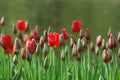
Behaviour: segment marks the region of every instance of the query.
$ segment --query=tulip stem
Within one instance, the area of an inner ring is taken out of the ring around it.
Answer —
[[[90,54],[89,47],[89,43],[88,45],[87,53],[88,55],[88,72],[90,69]]]
[[[8,59],[9,63],[8,61],[9,65],[8,67],[9,67],[8,70],[9,68],[9,75],[8,79],[10,79],[10,59],[10,55],[8,53]]]

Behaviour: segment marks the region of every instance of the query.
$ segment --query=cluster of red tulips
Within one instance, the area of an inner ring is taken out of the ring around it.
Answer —
[[[79,20],[74,20],[72,23],[71,27],[73,34],[69,35],[66,29],[64,28],[61,29],[61,33],[60,34],[56,32],[52,32],[50,27],[46,30],[43,31],[43,35],[40,35],[38,30],[38,26],[35,27],[35,29],[31,30],[29,35],[29,26],[28,21],[22,20],[18,20],[15,26],[14,24],[12,30],[16,37],[13,43],[13,37],[9,34],[5,34],[1,33],[0,38],[0,44],[5,54],[12,57],[13,59],[13,64],[18,65],[18,63],[20,68],[25,63],[22,62],[26,59],[28,63],[32,64],[32,66],[37,63],[37,67],[32,68],[36,68],[39,72],[38,62],[42,63],[43,66],[47,73],[45,78],[37,77],[40,75],[33,73],[31,73],[31,77],[26,77],[25,79],[30,79],[35,80],[33,79],[39,80],[43,79],[48,80],[77,80],[84,79],[82,80],[91,79],[97,79],[99,78],[101,80],[105,79],[110,80],[116,79],[116,77],[111,77],[112,75],[112,71],[119,69],[119,65],[118,63],[119,59],[116,57],[120,57],[120,51],[119,47],[120,39],[120,33],[119,31],[118,36],[119,37],[115,38],[112,32],[111,27],[108,31],[108,40],[103,39],[101,35],[97,36],[96,41],[96,45],[91,41],[91,37],[90,32],[88,28],[86,29],[85,33],[83,32],[82,27],[82,22]],[[104,76],[99,73],[101,71],[96,71],[96,74],[93,75],[92,70],[91,72],[92,68],[95,72],[96,63],[97,65],[97,69],[99,68],[102,71],[103,68],[105,68],[104,63],[107,67],[107,73],[105,72],[106,75]],[[5,25],[5,20],[3,16],[0,21],[0,25],[3,26]],[[18,79],[18,73],[16,79],[16,76],[11,76],[11,74],[8,75],[10,75],[8,79],[15,79],[13,80]],[[50,72],[51,68],[51,67],[56,69],[53,69],[52,73]],[[33,60],[32,57],[35,57],[36,62],[34,62],[34,58]],[[19,77],[20,79],[24,79],[25,78],[23,77]],[[93,78],[90,78],[90,77],[92,73]],[[75,68],[72,71],[71,67]],[[56,68],[59,66],[60,70]],[[36,57],[33,55],[35,52]],[[70,45],[67,45],[69,41]],[[36,78],[32,78],[33,75]],[[59,77],[59,72],[61,73]],[[115,54],[118,53],[118,56]],[[22,57],[20,59],[19,55],[20,56]],[[120,78],[117,77],[117,79],[120,79]],[[58,58],[58,60],[55,59]],[[23,59],[23,61],[20,60]],[[33,71],[33,70],[34,69],[30,70]],[[59,53],[61,54],[56,54]],[[21,65],[19,64],[22,63]],[[85,73],[83,72],[86,71]],[[115,76],[117,75],[116,73]],[[86,78],[84,77],[87,76]]]

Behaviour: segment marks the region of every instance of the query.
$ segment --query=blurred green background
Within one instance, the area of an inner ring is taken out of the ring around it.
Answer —
[[[12,28],[12,24],[16,22],[16,20],[22,19],[24,20],[28,20],[30,25],[30,29],[32,29],[36,26],[34,25],[39,25],[39,30],[41,31],[41,35],[43,30],[48,28],[49,25],[53,27],[51,28],[55,31],[60,32],[61,28],[66,27],[70,34],[71,32],[71,26],[72,20],[78,19],[82,20],[83,24],[83,29],[87,28],[87,26],[90,30],[91,34],[93,38],[91,39],[95,40],[96,36],[99,34],[100,34],[105,38],[107,35],[108,28],[111,27],[114,34],[117,35],[118,31],[120,31],[120,0],[0,0],[0,17],[3,16],[5,16],[6,20],[5,31],[5,33],[12,33],[11,28]],[[2,31],[1,28],[0,31]]]

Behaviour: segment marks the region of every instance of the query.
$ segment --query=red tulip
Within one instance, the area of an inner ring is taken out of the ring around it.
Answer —
[[[56,47],[60,45],[60,43],[59,34],[55,32],[54,33],[50,32],[48,35],[48,42],[49,46],[54,47]]]
[[[35,52],[37,44],[36,46],[36,43],[34,39],[31,40],[26,42],[26,50],[27,50],[32,54]]]
[[[7,34],[5,35],[1,35],[0,39],[0,43],[2,47],[3,48],[5,53],[9,53],[12,54],[13,50],[13,43],[11,35]]]
[[[27,25],[26,21],[22,20],[18,20],[16,23],[16,26],[18,30],[22,31],[26,31],[27,27]]]
[[[79,20],[74,20],[72,23],[72,31],[75,32],[79,32],[82,27],[82,22]]]
[[[35,39],[36,41],[40,40],[40,36],[38,31],[36,27],[35,29],[33,29],[30,33],[30,39]]]
[[[64,39],[68,39],[69,37],[69,36],[65,28],[64,27],[61,31],[62,35],[63,35]]]

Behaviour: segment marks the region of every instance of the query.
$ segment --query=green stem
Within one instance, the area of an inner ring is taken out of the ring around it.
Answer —
[[[88,72],[90,69],[90,54],[89,47],[89,43],[88,45],[87,53],[88,55]]]
[[[9,65],[8,68],[9,66],[8,70],[9,68],[9,79],[11,79],[10,73],[11,75],[10,70],[10,64],[11,66],[10,62],[11,64],[10,59],[10,55],[8,53],[8,57],[9,63],[8,61]]]
[[[63,79],[62,72],[63,71],[62,64],[62,59],[61,62],[61,80]]]

